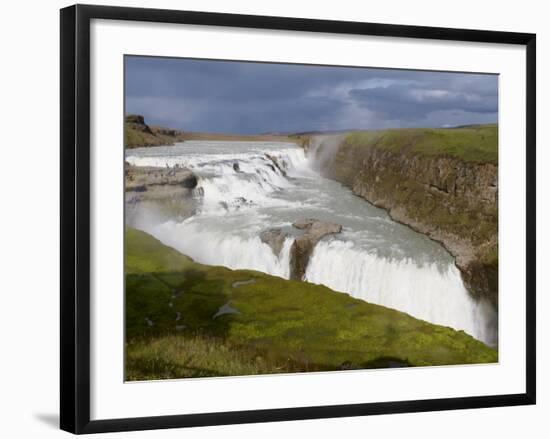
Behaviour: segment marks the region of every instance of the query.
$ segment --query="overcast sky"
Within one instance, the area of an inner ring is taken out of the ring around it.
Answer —
[[[293,132],[319,130],[360,129],[376,129],[392,127],[440,127],[479,123],[497,123],[498,101],[498,77],[494,75],[340,67],[332,67],[280,64],[145,57],[126,57],[126,114],[144,114],[147,123],[185,130],[248,134],[270,132]]]

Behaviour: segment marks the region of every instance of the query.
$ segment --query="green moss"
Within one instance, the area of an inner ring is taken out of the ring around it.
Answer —
[[[463,332],[427,323],[395,310],[367,303],[319,285],[284,279],[249,270],[235,270],[198,264],[141,231],[126,229],[126,305],[127,379],[175,378],[193,376],[211,376],[378,367],[387,367],[395,363],[414,366],[495,362],[498,356],[497,352]],[[220,309],[231,309],[233,313],[219,314]],[[250,280],[254,283],[240,284],[235,282]]]
[[[182,270],[193,267],[195,265],[192,259],[167,246],[163,246],[159,241],[138,230],[130,228],[126,228],[125,235],[125,274],[142,273],[149,273],[166,272]]]
[[[444,155],[457,157],[467,162],[498,163],[498,125],[480,125],[455,128],[429,129],[420,128],[408,129],[391,129],[379,131],[365,131],[350,133],[345,140],[351,145],[371,146],[392,151],[398,151],[407,149],[424,155]]]

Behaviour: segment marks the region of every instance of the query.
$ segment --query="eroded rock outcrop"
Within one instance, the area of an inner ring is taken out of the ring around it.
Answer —
[[[293,226],[305,232],[295,239],[290,250],[290,278],[300,280],[304,277],[310,258],[317,243],[324,237],[328,235],[340,233],[342,229],[341,225],[334,223],[326,222],[314,219],[302,219],[293,223]]]
[[[261,241],[266,244],[270,246],[275,256],[279,256],[282,249],[285,241],[289,234],[285,232],[280,228],[273,228],[261,232],[260,237]]]
[[[192,194],[198,183],[197,177],[188,169],[181,167],[164,168],[154,167],[136,167],[125,163],[125,177],[126,223],[137,227],[141,218],[149,216],[154,212],[157,217],[167,219],[172,218],[177,218],[181,220],[194,214],[196,209],[196,203]]]
[[[150,200],[160,200],[176,196],[181,197],[189,196],[198,183],[197,177],[188,169],[183,167],[145,167],[133,166],[125,163],[125,192],[134,192],[139,201]]]

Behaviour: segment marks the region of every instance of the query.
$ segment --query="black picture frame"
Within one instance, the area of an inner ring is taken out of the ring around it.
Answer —
[[[535,168],[536,152],[536,34],[322,20],[135,8],[80,5],[73,5],[60,11],[61,151],[60,157],[61,173],[61,270],[60,421],[61,429],[77,434],[152,429],[312,419],[318,418],[359,416],[379,414],[432,411],[536,404],[536,334],[535,330],[536,244]],[[123,419],[90,420],[90,141],[90,22],[94,19],[170,23],[327,33],[510,44],[526,46],[526,144],[527,150],[526,247],[526,358],[525,393],[499,395],[341,405],[143,417]]]

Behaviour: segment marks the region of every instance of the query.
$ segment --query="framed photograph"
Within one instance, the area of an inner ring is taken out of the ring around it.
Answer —
[[[87,433],[535,404],[535,38],[534,34],[165,10],[76,5],[61,10],[61,428],[74,433]]]

